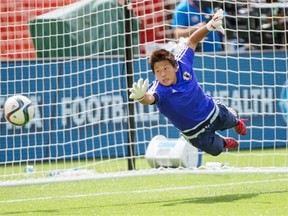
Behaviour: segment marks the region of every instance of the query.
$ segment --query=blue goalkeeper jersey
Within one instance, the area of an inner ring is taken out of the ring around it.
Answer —
[[[195,53],[192,49],[186,46],[175,56],[178,63],[178,70],[176,74],[177,78],[177,83],[170,86],[165,86],[159,83],[158,80],[154,80],[149,86],[149,91],[155,95],[156,101],[155,103],[160,113],[167,117],[175,127],[182,131],[193,129],[195,129],[209,118],[215,110],[215,104],[212,98],[204,93],[202,89],[198,84],[197,79],[193,70],[193,62]]]

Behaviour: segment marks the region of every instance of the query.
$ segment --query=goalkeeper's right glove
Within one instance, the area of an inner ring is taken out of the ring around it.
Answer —
[[[223,21],[224,13],[222,9],[219,9],[214,15],[212,19],[206,24],[206,28],[210,31],[216,30],[221,32],[224,36],[225,35],[225,31],[222,25],[223,23]]]
[[[143,99],[146,92],[148,88],[149,81],[147,78],[144,82],[142,78],[140,78],[137,83],[135,83],[137,82],[133,83],[132,89],[131,87],[129,90],[131,93],[129,97],[131,99],[137,100],[140,101]]]

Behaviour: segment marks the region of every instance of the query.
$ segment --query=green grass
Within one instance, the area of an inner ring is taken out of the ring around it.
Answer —
[[[0,215],[44,215],[86,215],[98,215],[109,216],[122,215],[127,216],[131,215],[148,216],[176,215],[225,216],[249,216],[253,215],[270,216],[286,216],[288,211],[288,173],[279,174],[273,173],[259,174],[206,174],[164,174],[127,177],[68,182],[9,187],[0,187]],[[272,167],[287,168],[288,161],[287,149],[253,151],[253,155],[248,152],[232,152],[215,157],[203,155],[203,164],[209,161],[220,162],[226,162],[233,167]],[[35,163],[36,171],[31,177],[41,177],[50,170],[65,169],[80,167],[94,170],[101,173],[127,170],[127,161],[108,161],[101,163],[92,159],[91,161],[71,161],[63,163],[63,161],[39,163]],[[25,164],[0,166],[0,181],[14,180],[30,177],[23,172]],[[149,169],[147,162],[143,159],[136,159],[136,169]],[[14,173],[20,173],[20,175],[10,175]]]
[[[236,215],[265,215],[269,216],[274,215],[281,216],[287,215],[288,209],[287,201],[288,193],[288,174],[233,174],[217,175],[173,174],[162,175],[109,179],[101,179],[90,181],[72,182],[38,185],[12,187],[0,188],[0,215],[118,215],[174,215],[203,215],[207,216],[214,215],[227,215],[231,216]]]
[[[11,179],[18,180],[32,178],[38,178],[47,177],[48,173],[55,170],[67,170],[75,168],[80,168],[92,170],[98,173],[116,172],[123,171],[127,171],[127,159],[117,160],[105,160],[103,161],[92,159],[89,160],[77,160],[61,161],[63,160],[55,161],[37,162],[30,164],[34,166],[36,170],[33,175],[29,175],[25,174],[24,170],[26,165],[25,163],[15,164],[7,164],[0,166],[0,181],[13,180]],[[288,168],[288,149],[281,148],[283,149],[273,149],[257,150],[253,150],[253,154],[246,150],[241,150],[241,152],[235,151],[231,151],[227,153],[223,153],[219,156],[215,157],[205,154],[203,156],[203,160],[202,164],[205,165],[206,162],[220,162],[228,164],[228,166],[233,167],[249,167],[258,168],[269,167]],[[136,170],[146,170],[151,168],[144,158],[139,158],[135,160],[136,162]]]

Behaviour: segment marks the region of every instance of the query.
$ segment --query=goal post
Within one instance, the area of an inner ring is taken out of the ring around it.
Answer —
[[[288,141],[287,126],[288,122],[287,39],[287,5],[279,3],[275,4],[257,3],[233,3],[229,1],[212,1],[222,5],[230,24],[226,26],[227,37],[222,38],[221,44],[224,50],[217,52],[197,51],[194,63],[194,68],[199,82],[206,93],[239,110],[241,117],[248,118],[248,136],[239,136],[232,130],[221,132],[222,136],[231,136],[240,141],[240,148],[233,150],[227,150],[217,157],[213,157],[201,152],[201,164],[190,167],[181,166],[177,167],[165,165],[161,166],[161,161],[170,159],[168,153],[171,147],[177,148],[176,144],[181,136],[166,118],[159,114],[155,106],[144,106],[128,99],[129,76],[136,80],[143,78],[155,79],[147,62],[152,49],[164,48],[176,53],[182,46],[185,38],[177,39],[173,38],[172,16],[179,1],[173,0],[130,1],[101,0],[65,1],[41,0],[42,4],[38,4],[34,1],[27,2],[19,1],[13,5],[8,1],[1,2],[1,29],[0,38],[1,52],[0,101],[1,109],[7,97],[17,94],[23,94],[31,99],[35,107],[35,117],[25,127],[13,127],[1,114],[0,131],[0,186],[114,177],[181,172],[197,173],[288,172]],[[153,167],[153,163],[145,158],[146,151],[152,140],[159,135],[167,138],[167,143],[159,146],[163,153],[155,158],[160,167]],[[129,25],[131,40],[127,36],[125,24]],[[131,10],[131,17],[125,15],[125,6]],[[132,54],[129,58],[124,56],[128,49]],[[131,121],[136,127],[130,127]],[[129,169],[128,161],[132,162]]]

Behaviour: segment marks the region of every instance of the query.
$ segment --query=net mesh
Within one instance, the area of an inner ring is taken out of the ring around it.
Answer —
[[[183,37],[178,38],[174,35],[173,16],[181,1],[173,0],[165,1],[161,0],[143,1],[86,0],[80,1],[71,0],[11,1],[1,0],[0,23],[1,66],[0,93],[0,104],[3,105],[7,97],[17,94],[23,94],[31,99],[35,107],[35,117],[25,127],[16,127],[7,122],[2,114],[0,129],[0,180],[3,185],[8,185],[15,181],[36,182],[40,179],[50,182],[52,177],[59,176],[67,180],[67,176],[71,179],[103,175],[112,176],[125,174],[150,173],[158,172],[159,168],[150,166],[145,157],[146,150],[154,136],[163,135],[168,139],[177,140],[181,134],[152,106],[143,106],[128,100],[129,77],[136,81],[139,77],[154,79],[147,61],[149,55],[154,49],[163,48],[176,53],[184,44],[187,39]],[[239,149],[226,151],[217,158],[201,153],[202,162],[200,167],[185,168],[194,172],[207,170],[227,172],[252,171],[287,172],[288,162],[287,127],[287,17],[287,3],[283,1],[275,3],[238,1],[226,1],[207,1],[213,9],[220,7],[224,9],[226,34],[219,42],[207,41],[208,45],[220,44],[221,50],[206,51],[204,46],[199,45],[195,59],[194,67],[199,81],[205,92],[228,105],[237,109],[242,117],[248,118],[248,136],[240,137],[232,130],[220,133],[224,136],[230,136],[239,140],[240,145]],[[205,17],[209,14],[202,5],[199,13]],[[215,163],[218,168],[206,166],[210,162]],[[132,58],[127,59],[127,54],[132,53]],[[131,119],[135,124],[135,128],[131,127]],[[172,160],[166,154],[165,160]],[[155,161],[161,157],[156,154]],[[172,169],[159,169],[168,171]]]

